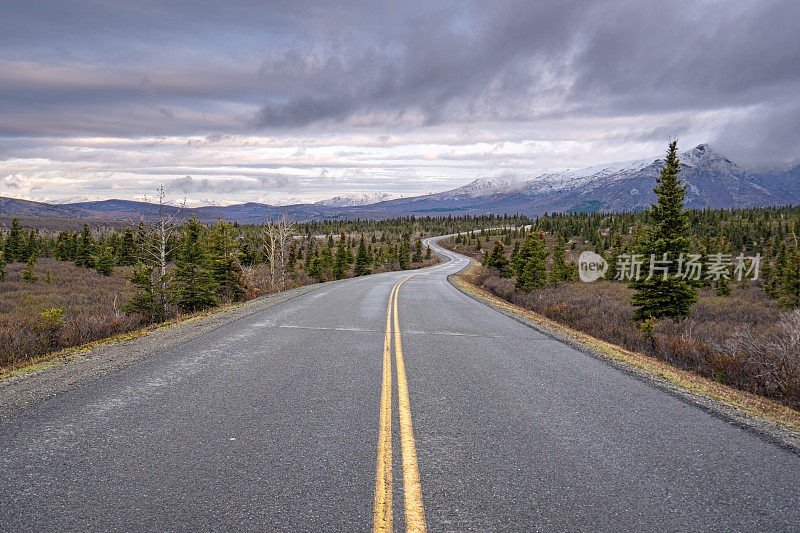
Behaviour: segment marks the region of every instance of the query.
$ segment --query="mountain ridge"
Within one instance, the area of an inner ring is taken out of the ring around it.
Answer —
[[[523,214],[534,216],[548,212],[641,210],[650,206],[656,200],[652,190],[664,160],[656,157],[597,165],[581,169],[546,173],[524,181],[502,176],[479,178],[459,187],[441,192],[412,197],[388,198],[388,193],[372,193],[354,196],[340,196],[310,204],[274,205],[256,202],[237,204],[177,208],[181,216],[193,216],[211,223],[219,218],[238,223],[260,223],[266,219],[284,216],[297,221],[361,218],[386,218],[402,216],[428,216],[499,214]],[[780,166],[755,171],[715,151],[706,143],[680,154],[681,176],[687,188],[685,205],[689,208],[728,208],[800,204],[800,165]],[[39,216],[128,220],[157,216],[158,205],[138,201],[113,199],[59,204],[0,197],[0,215]],[[363,203],[375,199],[375,203]]]

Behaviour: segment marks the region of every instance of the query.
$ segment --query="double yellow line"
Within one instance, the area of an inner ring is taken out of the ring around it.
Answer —
[[[400,286],[407,280],[417,274],[412,274],[394,285],[390,295],[387,311],[383,358],[383,373],[380,412],[380,421],[373,526],[373,532],[392,532],[392,450],[391,427],[392,367],[391,354],[392,326],[394,331],[394,343],[398,390],[398,403],[401,437],[406,531],[415,532],[426,532],[426,527],[415,445],[413,434],[409,395],[403,358],[397,307],[397,298]]]

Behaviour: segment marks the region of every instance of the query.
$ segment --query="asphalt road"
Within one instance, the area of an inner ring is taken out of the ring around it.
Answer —
[[[169,530],[366,531],[391,521],[395,532],[415,524],[431,531],[636,531],[797,531],[800,527],[800,457],[491,309],[458,292],[445,278],[467,264],[459,257],[424,271],[383,274],[336,282],[233,323],[28,408],[0,422],[0,529],[7,531],[78,530]],[[404,404],[396,363],[404,365],[408,404]],[[397,358],[393,320],[398,317],[403,359]],[[388,411],[384,366],[387,358],[392,363]],[[413,273],[397,290],[397,316],[389,305],[394,286]]]

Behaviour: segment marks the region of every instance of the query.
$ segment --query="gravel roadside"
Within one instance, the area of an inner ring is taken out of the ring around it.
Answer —
[[[71,354],[71,360],[40,370],[8,378],[0,382],[0,419],[6,418],[13,413],[51,397],[77,387],[164,350],[181,344],[231,323],[315,290],[326,284],[313,284],[273,294],[265,295],[242,304],[205,315],[192,318],[152,330],[130,340],[114,341]]]

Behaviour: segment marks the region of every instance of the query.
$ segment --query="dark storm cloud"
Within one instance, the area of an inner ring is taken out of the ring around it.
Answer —
[[[573,116],[621,116],[751,108],[759,112],[729,119],[717,141],[730,144],[748,130],[763,142],[776,143],[776,152],[798,152],[799,129],[768,117],[797,116],[800,90],[800,42],[795,25],[800,18],[800,3],[789,0],[727,1],[528,1],[395,3],[352,0],[343,2],[142,2],[127,4],[17,2],[5,6],[0,31],[0,135],[85,134],[141,135],[219,131],[228,133],[271,132],[344,123],[356,126],[522,121]]]
[[[304,73],[298,94],[285,102],[273,101],[264,105],[255,121],[264,127],[303,126],[318,120],[339,120],[356,114],[403,115],[419,113],[425,122],[532,118],[553,113],[632,113],[714,108],[751,104],[800,85],[800,45],[795,24],[800,18],[800,4],[792,2],[592,2],[552,2],[495,2],[472,7],[468,24],[463,25],[453,9],[406,24],[386,50],[334,47],[326,57],[292,50],[281,57],[266,61],[261,71],[271,75]],[[548,105],[538,109],[540,100]]]
[[[232,193],[248,191],[270,191],[279,190],[283,191],[297,189],[298,179],[294,176],[279,174],[264,175],[251,179],[226,177],[222,179],[196,178],[189,175],[172,180],[171,188],[185,194],[194,193]]]

